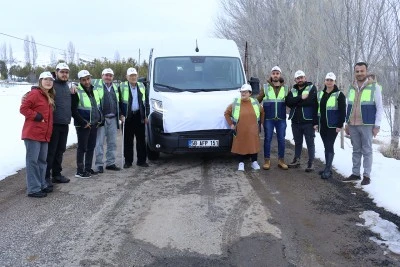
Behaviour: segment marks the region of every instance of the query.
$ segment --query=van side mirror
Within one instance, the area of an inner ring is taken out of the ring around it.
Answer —
[[[249,83],[252,88],[252,95],[258,95],[260,90],[260,80],[258,78],[252,77],[249,79]]]
[[[140,82],[144,84],[147,90],[148,87],[148,84],[147,77],[139,77],[138,80],[138,82]]]

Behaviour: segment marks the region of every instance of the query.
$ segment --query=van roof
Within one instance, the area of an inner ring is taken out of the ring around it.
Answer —
[[[195,52],[196,44],[196,39],[195,38],[191,39],[187,39],[183,40],[175,39],[173,41],[169,40],[160,42],[160,46],[153,49],[153,58],[161,57],[182,56],[219,56],[236,57],[240,58],[240,54],[236,43],[232,40],[213,38],[205,38],[197,39],[198,49],[199,47],[199,52]]]

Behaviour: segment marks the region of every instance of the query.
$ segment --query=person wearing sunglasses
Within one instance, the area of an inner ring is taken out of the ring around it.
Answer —
[[[333,72],[330,72],[326,74],[324,85],[325,83],[324,89],[318,93],[318,120],[319,124],[314,126],[314,130],[319,130],[321,138],[323,142],[325,151],[325,169],[320,171],[319,173],[322,179],[327,179],[332,177],[332,164],[334,156],[334,145],[337,135],[342,129],[345,121],[346,111],[346,99],[344,94],[339,89],[335,83],[337,78]]]

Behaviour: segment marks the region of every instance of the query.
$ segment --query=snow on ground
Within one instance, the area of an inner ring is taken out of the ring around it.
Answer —
[[[19,170],[25,167],[25,149],[23,141],[21,139],[21,134],[24,118],[19,112],[20,103],[22,95],[30,90],[30,85],[23,84],[6,87],[0,87],[0,114],[2,114],[2,129],[0,143],[0,180],[15,173]],[[373,145],[374,157],[371,178],[371,184],[366,186],[361,187],[360,182],[355,185],[368,193],[369,195],[378,206],[383,207],[387,210],[400,216],[400,179],[395,175],[396,171],[400,169],[400,161],[384,157],[379,151],[379,145]],[[380,219],[378,215],[370,211],[367,211],[359,216],[365,220],[365,226],[380,235],[386,242],[375,240],[379,243],[386,243],[393,252],[400,253],[400,235],[398,229],[394,226],[390,226],[390,222]],[[336,171],[346,177],[351,174],[352,166],[352,146],[349,138],[344,138],[344,149],[340,148],[340,134],[335,142],[335,156],[333,164]],[[390,127],[385,117],[381,126],[381,131],[377,138],[382,143],[388,144],[390,141]],[[315,143],[316,147],[316,157],[324,161],[324,149],[322,141],[318,133],[316,133]],[[75,128],[70,123],[70,132],[67,145],[71,145],[77,142]],[[286,132],[286,138],[293,143],[293,138],[290,120]],[[303,160],[307,158],[307,155],[302,155]]]
[[[0,87],[0,113],[2,116],[1,122],[3,126],[1,131],[0,148],[1,146],[0,157],[0,181],[6,177],[14,174],[19,170],[25,167],[25,147],[24,143],[21,139],[22,128],[24,121],[24,116],[19,111],[22,96],[27,92],[30,91],[31,85],[24,84],[8,85],[8,87]],[[77,142],[77,138],[75,128],[72,123],[70,125],[70,130],[67,145],[71,145]]]

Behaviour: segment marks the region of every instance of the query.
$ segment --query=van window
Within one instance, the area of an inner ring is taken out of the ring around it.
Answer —
[[[154,64],[154,75],[153,86],[156,91],[168,91],[172,88],[176,91],[204,91],[227,90],[234,90],[240,88],[245,82],[244,75],[241,62],[239,58],[225,57],[207,57],[195,56],[191,57],[168,57],[156,58]]]

